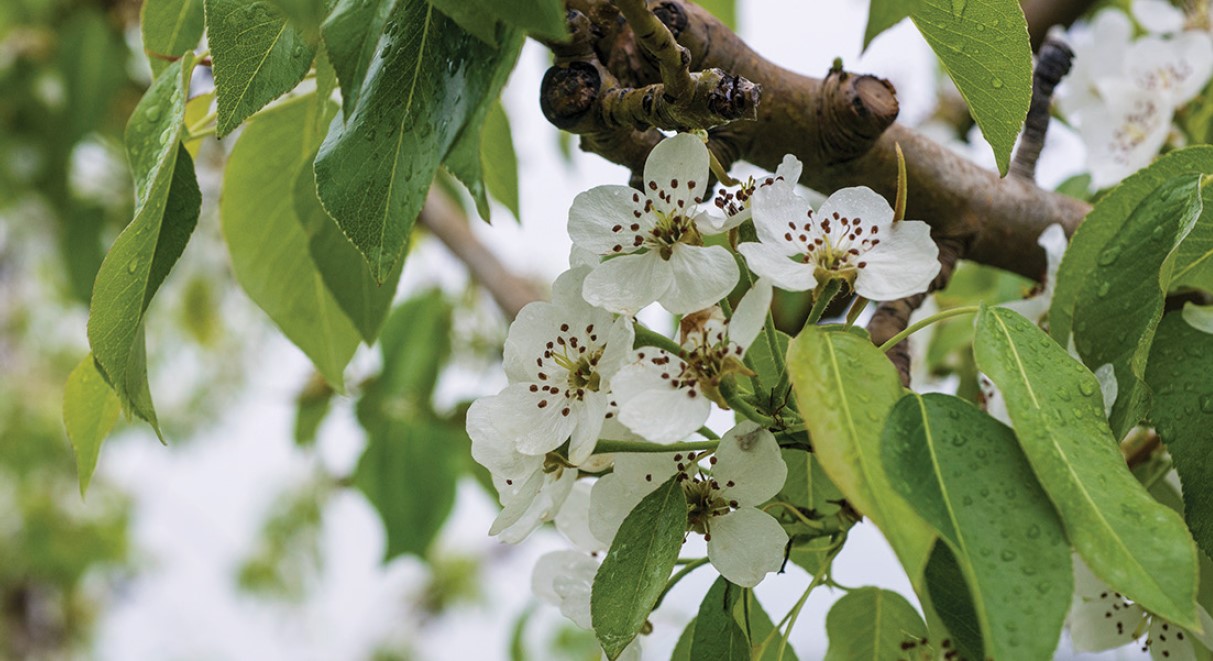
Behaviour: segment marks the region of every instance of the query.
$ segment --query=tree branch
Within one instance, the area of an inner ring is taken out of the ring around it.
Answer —
[[[806,77],[783,69],[761,57],[712,15],[685,0],[653,0],[648,4],[678,42],[691,53],[691,68],[718,68],[762,87],[756,122],[734,122],[710,131],[710,147],[726,167],[741,159],[773,171],[786,153],[795,154],[804,164],[803,184],[826,193],[848,186],[868,185],[891,200],[895,192],[897,163],[894,145],[899,143],[906,155],[910,195],[908,217],[929,222],[935,240],[958,243],[967,258],[1037,279],[1044,271],[1044,252],[1035,242],[1043,229],[1058,222],[1071,234],[1090,208],[1085,202],[1043,190],[1015,176],[1002,179],[895,121],[898,109],[893,86],[879,78],[832,70],[825,80]],[[546,75],[542,92],[547,113],[563,95],[572,94],[578,99],[575,121],[558,115],[552,123],[583,136],[582,148],[640,172],[648,151],[661,137],[656,131],[614,128],[602,119],[602,71],[631,86],[659,82],[659,69],[637,52],[627,24],[607,0],[568,0],[582,24],[582,58],[592,51],[594,62],[579,61],[599,73],[598,86],[568,84],[573,77],[590,78],[557,70],[571,68],[572,61],[561,61]]]

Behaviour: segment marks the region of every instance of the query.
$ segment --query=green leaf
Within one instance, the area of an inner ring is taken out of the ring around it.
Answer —
[[[906,658],[908,649],[912,649],[927,638],[927,630],[920,615],[906,599],[897,593],[873,587],[863,587],[848,592],[832,606],[827,616],[826,627],[830,644],[824,661],[867,661]]]
[[[935,546],[925,571],[926,596],[923,601],[929,628],[934,638],[940,640],[941,653],[946,655],[951,646],[961,659],[980,659],[989,658],[984,651],[984,643],[978,615],[961,566],[947,544],[941,543]]]
[[[985,645],[985,655],[994,658],[1051,659],[1073,594],[1070,550],[1057,515],[1022,454],[1011,430],[967,402],[952,396],[930,394],[923,396],[911,393],[903,398],[892,411],[884,431],[884,462],[893,486],[939,534],[958,560],[973,598]]]
[[[297,446],[304,447],[313,446],[318,430],[329,410],[332,399],[335,392],[324,379],[321,375],[314,375],[308,382],[296,398],[296,414],[294,430],[294,439]]]
[[[328,12],[330,0],[269,0],[287,19],[290,24],[302,32],[308,43],[314,45],[318,43],[320,34],[320,27]]]
[[[288,24],[287,19],[278,8],[267,2],[248,2],[244,0],[205,0],[208,43],[212,51],[213,71],[217,97],[217,136],[225,136],[265,105],[294,88],[310,70],[315,50],[300,30]]]
[[[1184,627],[1195,627],[1196,551],[1190,535],[1179,516],[1153,499],[1131,474],[1105,421],[1100,386],[1092,374],[1028,320],[1012,310],[985,307],[979,314],[975,342],[977,366],[998,386],[1004,396],[1019,443],[1038,478],[1059,513],[1069,539],[1095,575],[1148,610]]]
[[[1026,21],[1018,0],[988,0],[964,3],[953,0],[914,0],[911,17],[955,83],[987,141],[992,145],[1000,172],[1006,175],[1016,138],[1026,117],[1031,98],[1033,73],[1032,54]]]
[[[153,83],[133,113],[126,130],[126,143],[138,200],[134,218],[116,239],[97,273],[90,308],[88,338],[97,364],[125,407],[158,428],[147,379],[142,319],[149,302],[184,249],[198,218],[201,200],[190,157],[180,143],[187,82],[192,63],[188,57],[177,62]]]
[[[231,152],[225,172],[224,193],[220,201],[221,224],[237,280],[252,299],[309,358],[324,377],[339,390],[343,389],[343,371],[362,337],[329,290],[310,253],[309,240],[297,215],[294,200],[298,175],[308,167],[322,136],[308,129],[317,127],[316,114],[332,116],[336,105],[311,95],[294,99],[263,113],[248,125]]]
[[[912,583],[918,585],[935,537],[929,527],[893,489],[881,459],[881,434],[886,417],[902,394],[902,388],[894,367],[870,341],[851,332],[808,326],[793,342],[787,353],[787,362],[800,410],[807,421],[817,460],[833,482],[859,512],[869,517],[883,532],[901,561]]]
[[[489,21],[495,19],[544,39],[553,40],[565,40],[568,35],[564,3],[560,0],[431,0],[438,9],[455,20],[466,30],[475,34],[484,32]],[[492,39],[486,39],[491,45]]]
[[[733,610],[735,619],[747,633],[750,640],[751,656],[756,661],[799,661],[792,647],[786,643],[781,631],[775,632],[775,625],[754,594],[754,590],[745,590],[742,598],[737,600]],[[771,640],[762,655],[758,656],[756,652],[773,633]]]
[[[401,261],[381,286],[374,280],[366,262],[321,205],[316,193],[315,176],[311,167],[305,167],[298,172],[294,193],[295,211],[307,236],[310,254],[330,293],[359,332],[368,345],[373,344],[391,307],[403,268]]]
[[[1060,266],[1049,316],[1050,334],[1064,346],[1068,346],[1070,337],[1074,330],[1074,309],[1089,274],[1095,271],[1107,245],[1115,239],[1134,212],[1150,194],[1166,182],[1190,174],[1213,174],[1213,146],[1196,146],[1175,151],[1161,157],[1148,167],[1130,176],[1102,197],[1080,225],[1073,236]],[[1184,262],[1177,261],[1177,273]]]
[[[386,322],[381,339],[384,367],[378,381],[395,398],[411,398],[413,408],[428,408],[428,402],[443,366],[449,357],[451,349],[451,308],[440,290],[431,290],[415,296],[398,306]],[[425,347],[425,352],[418,351],[417,347]]]
[[[486,117],[481,133],[481,162],[485,173],[484,180],[489,194],[508,208],[517,220],[521,220],[519,193],[518,161],[514,147],[509,119],[502,104],[498,101],[492,105]]]
[[[885,31],[909,16],[917,4],[916,0],[871,0],[868,20],[864,36],[863,47],[866,51],[872,40]]]
[[[473,0],[431,0],[432,4],[440,11],[456,23],[464,30],[472,34],[490,46],[497,46],[497,29],[498,21],[496,16],[485,9],[484,3]]]
[[[325,46],[337,75],[342,93],[344,115],[351,115],[361,93],[367,72],[375,56],[380,36],[395,5],[397,0],[337,0],[335,7],[323,23],[321,30]]]
[[[1113,435],[1119,439],[1147,415],[1149,394],[1144,382],[1145,367],[1155,328],[1162,316],[1164,299],[1174,261],[1172,254],[1202,212],[1202,203],[1198,175],[1187,175],[1165,183],[1144,199],[1129,217],[1116,235],[1107,242],[1094,269],[1086,274],[1074,306],[1074,343],[1084,362],[1093,369],[1106,364],[1114,366],[1119,391],[1110,418]]]
[[[1174,271],[1170,283],[1171,288],[1192,287],[1213,293],[1213,186],[1206,181],[1202,187],[1203,211],[1192,230],[1181,244],[1176,254]]]
[[[691,654],[691,647],[694,635],[696,621],[693,617],[688,623],[681,634],[671,655],[671,661],[693,661]]]
[[[387,534],[385,561],[406,553],[423,557],[453,508],[462,460],[462,445],[458,440],[461,429],[429,420],[426,415],[408,414],[406,410],[393,409],[391,397],[383,393],[368,393],[358,407],[360,420],[368,432],[368,444],[353,478],[354,485],[363,493],[379,513]]]
[[[117,397],[98,371],[91,353],[71,372],[65,387],[63,409],[64,424],[75,455],[81,496],[86,493],[97,462],[101,445],[116,423],[120,410],[120,404]]]
[[[675,564],[681,547],[687,523],[687,504],[682,485],[674,476],[644,498],[622,523],[612,546],[594,578],[591,595],[591,615],[594,631],[607,657],[615,660],[631,642],[643,627]]]
[[[1181,313],[1174,312],[1167,315],[1159,326],[1148,364],[1147,381],[1154,391],[1154,405],[1150,417],[1171,456],[1183,486],[1184,516],[1198,545],[1207,554],[1213,556],[1213,490],[1208,487],[1213,479],[1213,445],[1208,431],[1213,421],[1213,335],[1195,329],[1184,320]]]
[[[702,8],[707,10],[733,31],[737,29],[737,0],[703,0],[696,3]]]
[[[144,49],[149,55],[149,63],[154,74],[158,75],[169,66],[170,62],[155,55],[175,57],[192,50],[198,45],[204,30],[204,15],[203,0],[144,0],[141,11],[141,29]]]
[[[749,661],[751,655],[749,642],[745,633],[734,617],[734,608],[742,592],[741,588],[728,582],[725,578],[719,577],[711,586],[701,603],[695,621],[699,624],[695,627],[691,648],[691,657],[697,661]]]
[[[482,111],[500,78],[512,67],[517,50],[492,49],[437,12],[424,0],[397,0],[374,54],[383,61],[371,69],[357,100],[343,122],[333,122],[315,164],[319,196],[325,208],[367,259],[376,281],[384,281],[402,257],[402,253],[436,171],[465,125]],[[340,75],[342,67],[334,51],[334,62]]]

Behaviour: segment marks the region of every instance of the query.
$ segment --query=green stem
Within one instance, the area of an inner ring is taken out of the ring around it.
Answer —
[[[653,453],[715,451],[719,444],[719,440],[712,440],[696,442],[687,442],[668,444],[660,444],[643,441],[603,440],[598,441],[595,448],[595,453]]]
[[[853,326],[855,322],[867,306],[870,301],[862,296],[856,296],[846,317],[846,326],[848,327]]]
[[[887,352],[914,333],[930,325],[942,320],[958,316],[977,313],[979,310],[979,306],[968,306],[941,311],[938,313],[911,325],[901,332],[891,338],[879,347],[882,352]]]
[[[698,568],[709,562],[708,558],[704,557],[687,563],[676,573],[668,580],[666,585],[656,601],[652,609],[654,611],[659,608],[663,600],[670,590],[683,578]]]
[[[839,280],[832,279],[815,292],[816,294],[813,306],[805,323],[806,328],[810,324],[815,324],[820,320],[829,304],[840,291],[842,284]]]
[[[634,347],[650,346],[663,349],[677,356],[681,354],[681,347],[673,340],[638,323],[634,323],[635,335]]]
[[[759,412],[751,405],[743,399],[731,380],[725,380],[719,385],[720,393],[731,408],[745,417],[765,427],[772,428],[777,426],[775,421],[768,416]]]
[[[708,427],[704,426],[697,430],[699,434],[710,440],[719,440],[721,437]]]

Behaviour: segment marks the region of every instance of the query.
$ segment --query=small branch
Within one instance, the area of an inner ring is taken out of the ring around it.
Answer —
[[[671,99],[676,102],[684,102],[690,99],[695,84],[690,73],[691,55],[687,49],[678,44],[670,30],[646,5],[645,0],[613,0],[615,4],[628,22],[639,45],[657,61],[662,81]]]
[[[1043,148],[1051,119],[1050,110],[1054,90],[1063,77],[1069,72],[1074,55],[1073,51],[1062,41],[1050,38],[1045,41],[1040,48],[1034,72],[1032,97],[1020,143],[1010,167],[1010,174],[1026,181],[1034,181],[1037,161]]]
[[[881,303],[867,326],[872,342],[886,351],[886,355],[898,370],[903,386],[910,387],[910,378],[911,359],[908,340],[902,340],[888,349],[884,345],[907,329],[910,317],[925,301],[929,293],[940,290],[946,287],[963,252],[963,246],[951,240],[939,241],[941,270],[926,292],[902,299]]]
[[[487,289],[499,307],[511,322],[526,304],[545,298],[543,290],[535,283],[512,272],[475,235],[469,226],[467,217],[453,202],[435,188],[430,192],[418,220],[452,252],[468,269],[473,278]]]

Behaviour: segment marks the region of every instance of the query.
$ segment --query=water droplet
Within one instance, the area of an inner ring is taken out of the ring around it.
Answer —
[[[1102,251],[1097,262],[1099,266],[1109,266],[1116,262],[1120,255],[1121,251],[1120,246],[1111,246]]]
[[[1079,382],[1079,389],[1083,396],[1089,397],[1095,394],[1096,390],[1095,384],[1088,379]]]
[[[1014,551],[1009,549],[1005,549],[1000,553],[1000,557],[1003,561],[1008,562],[1014,561],[1017,557],[1017,555]]]
[[[374,141],[376,137],[376,130],[371,128],[366,134],[366,139],[369,143],[369,141]]]
[[[1097,295],[1102,298],[1107,296],[1111,289],[1111,283],[1104,281],[1099,287],[1097,291]]]
[[[952,12],[955,17],[959,18],[963,14],[966,4],[966,0],[952,0]]]
[[[294,47],[291,54],[293,58],[300,58],[303,54],[305,49],[304,49],[303,45],[299,44]]]
[[[1002,78],[994,77],[991,82],[992,86],[996,89],[1000,89],[1005,85],[1001,79]]]
[[[1213,414],[1213,395],[1204,395],[1200,401],[1200,408],[1204,413]]]
[[[128,273],[133,274],[138,269],[139,261],[137,258],[133,259],[128,263],[127,268]]]
[[[1042,531],[1039,525],[1033,524],[1027,529],[1026,533],[1027,537],[1031,539],[1035,539],[1040,537]]]
[[[146,109],[145,113],[146,119],[150,122],[154,122],[158,121],[162,114],[162,110],[159,104],[153,104]]]
[[[166,127],[161,133],[158,140],[161,145],[165,145],[169,141],[172,136],[172,127]]]

